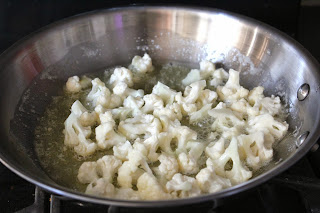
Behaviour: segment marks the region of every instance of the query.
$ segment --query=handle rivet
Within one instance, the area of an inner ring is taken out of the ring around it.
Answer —
[[[303,101],[309,94],[310,90],[310,88],[309,84],[304,83],[306,84],[301,85],[297,92],[297,97],[299,101]]]

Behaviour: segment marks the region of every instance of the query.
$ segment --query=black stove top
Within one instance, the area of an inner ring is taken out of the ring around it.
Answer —
[[[19,177],[0,163],[0,212],[119,212],[187,212],[262,212],[268,213],[279,212],[320,212],[320,149],[315,152],[311,152],[291,168],[277,177],[249,191],[238,194],[226,200],[208,202],[187,206],[181,206],[173,208],[137,209],[120,208],[113,206],[102,206],[71,200],[48,193]],[[308,49],[315,58],[320,62],[320,5],[313,5],[318,1],[300,0],[246,0],[241,1],[231,0],[219,0],[189,1],[173,1],[168,0],[157,2],[163,5],[172,4],[212,7],[219,8],[249,16],[267,23],[283,31],[297,40]],[[48,24],[60,19],[80,13],[96,9],[107,8],[132,4],[133,2],[124,0],[110,1],[61,0],[48,0],[44,1],[34,0],[20,1],[10,0],[6,1],[2,0],[0,4],[0,53],[22,37]],[[137,4],[151,3],[147,0],[133,1]]]

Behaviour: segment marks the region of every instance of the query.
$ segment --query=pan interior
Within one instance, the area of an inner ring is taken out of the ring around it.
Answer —
[[[311,136],[316,132],[319,115],[319,103],[316,98],[319,79],[318,75],[315,71],[316,67],[296,44],[288,40],[272,29],[243,18],[230,15],[217,11],[208,12],[201,10],[169,8],[137,8],[135,9],[122,9],[85,15],[64,21],[35,35],[11,49],[12,53],[2,59],[2,73],[1,91],[5,91],[1,99],[1,111],[3,128],[1,134],[4,142],[0,144],[2,156],[19,170],[28,176],[33,177],[37,174],[38,181],[56,186],[55,180],[44,172],[34,149],[34,129],[47,106],[52,101],[52,97],[61,94],[61,89],[69,76],[98,72],[105,69],[120,65],[128,65],[133,56],[148,52],[157,65],[171,62],[195,69],[200,60],[207,59],[226,69],[232,68],[241,72],[241,84],[250,90],[256,86],[264,86],[266,95],[276,94],[287,104],[289,115],[287,121],[290,126],[288,135],[274,147],[275,152],[273,161],[257,173],[258,177],[263,176],[268,171],[280,166],[283,162],[288,160],[300,150],[296,148],[297,135],[309,130]],[[308,83],[311,89],[308,97],[303,101],[297,101],[297,90],[304,83]]]

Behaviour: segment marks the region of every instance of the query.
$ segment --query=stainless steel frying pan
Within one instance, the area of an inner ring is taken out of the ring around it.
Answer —
[[[187,204],[230,196],[258,185],[287,169],[305,155],[319,137],[320,103],[320,66],[315,60],[301,45],[275,29],[257,21],[241,16],[214,9],[200,9],[177,7],[130,7],[98,11],[73,17],[48,26],[16,43],[0,56],[0,87],[1,95],[0,116],[1,128],[0,157],[3,164],[25,179],[51,192],[72,198],[95,203],[129,206],[162,206]],[[128,65],[132,56],[148,52],[157,64],[172,61],[179,62],[189,66],[196,66],[201,59],[209,59],[226,68],[233,68],[241,71],[242,84],[250,88],[260,85],[264,86],[267,94],[279,94],[287,104],[290,114],[288,118],[291,133],[276,146],[274,160],[255,177],[249,181],[217,193],[187,199],[163,201],[126,201],[94,197],[77,192],[57,184],[42,169],[35,153],[33,141],[33,131],[39,117],[51,99],[62,86],[68,76],[86,73],[117,65]]]

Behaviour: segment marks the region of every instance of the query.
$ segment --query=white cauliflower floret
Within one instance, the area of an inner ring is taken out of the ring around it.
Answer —
[[[81,77],[81,81],[80,78],[77,76],[72,76],[74,77],[69,77],[67,82],[66,84],[66,88],[67,92],[74,93],[80,92],[83,88],[84,89],[88,88],[91,84],[91,79],[85,76]]]
[[[215,69],[215,64],[214,64],[211,62],[207,60],[202,60],[200,63],[200,69],[203,80],[204,79],[208,78],[208,77],[214,73]]]
[[[271,135],[277,139],[279,139],[283,138],[286,133],[288,129],[288,125],[285,121],[283,122],[278,121],[273,118],[270,114],[262,114],[264,115],[260,115],[253,118],[248,121],[249,126],[251,126],[250,132],[262,131],[263,132],[266,134],[270,133]]]
[[[116,199],[129,200],[137,200],[141,199],[138,192],[133,190],[134,189],[128,188],[119,188],[121,189],[116,188],[116,192],[115,197]]]
[[[130,142],[129,141],[125,141],[127,142],[117,144],[116,146],[113,146],[113,152],[114,156],[118,157],[117,158],[122,160],[123,161],[128,160],[128,154],[131,150],[132,152],[132,146]]]
[[[154,168],[156,173],[160,176],[165,178],[167,180],[171,180],[173,176],[173,175],[177,173],[179,169],[177,160],[176,159],[173,155],[165,154],[167,153],[162,153],[158,158],[159,162],[160,160],[160,164],[158,167]]]
[[[82,113],[80,117],[80,121],[83,126],[91,126],[95,125],[95,124],[98,120],[98,116],[96,112],[95,111],[91,112],[87,112],[87,111],[83,113]]]
[[[196,103],[198,108],[200,108],[204,106],[204,105],[211,104],[215,102],[218,96],[217,93],[208,89],[203,89],[205,90],[201,91],[200,95]]]
[[[137,186],[139,195],[142,199],[151,200],[157,200],[170,199],[171,197],[169,194],[164,191],[162,187],[158,182],[156,178],[151,174],[147,173],[144,173],[144,174],[140,176],[137,182]]]
[[[239,146],[239,153],[242,160],[246,160],[248,166],[249,166],[254,169],[259,169],[262,165],[260,164],[263,164],[271,160],[273,155],[273,151],[272,148],[269,148],[265,147],[264,142],[264,133],[262,132],[256,132],[249,135],[242,135],[238,136]]]
[[[103,178],[109,182],[112,183],[115,173],[117,172],[119,167],[122,165],[122,161],[118,159],[114,156],[108,155],[106,155],[101,158],[97,160],[97,171],[102,177]]]
[[[227,108],[225,104],[221,102],[220,102],[215,108],[208,111],[208,114],[214,118],[215,118],[215,120],[212,125],[212,130],[221,133],[223,138],[230,139],[235,136],[242,134],[245,128],[246,122],[241,119],[243,118],[236,117],[240,115],[239,114]]]
[[[242,98],[246,98],[248,95],[249,91],[241,86],[240,87],[239,78],[239,72],[232,69],[230,69],[229,72],[229,78],[227,82],[224,86],[218,86],[217,88],[217,92],[219,97],[222,101],[229,102],[233,102],[238,100]]]
[[[116,145],[117,144],[122,143],[126,141],[125,137],[115,132],[114,128],[115,126],[115,122],[112,117],[112,115],[110,111],[100,115],[101,124],[95,129],[97,144],[101,149],[107,149],[112,147]]]
[[[144,91],[142,89],[136,90],[129,88],[127,84],[123,82],[119,82],[114,86],[113,90],[113,93],[118,96],[123,100],[129,96],[129,95],[133,97],[143,97],[144,95]]]
[[[160,97],[163,101],[165,105],[170,104],[172,104],[174,101],[175,97],[177,93],[175,90],[173,90],[167,86],[163,84],[160,82],[158,82],[153,88],[152,93]]]
[[[159,118],[164,115],[168,117],[169,119],[173,121],[177,119],[180,121],[182,118],[182,114],[180,105],[176,103],[172,103],[174,104],[169,104],[165,107],[159,108],[155,108],[153,112],[153,115]]]
[[[119,185],[123,188],[131,188],[132,186],[133,181],[139,177],[142,174],[140,168],[139,170],[139,165],[146,172],[152,174],[152,172],[148,165],[146,161],[147,157],[146,156],[148,152],[144,145],[143,144],[139,142],[139,138],[138,141],[135,141],[133,148],[128,154],[128,161],[125,161],[119,169],[118,172],[118,176],[117,180]],[[139,174],[134,174],[137,173]]]
[[[207,79],[210,75],[212,75],[215,70],[215,66],[212,62],[205,60],[204,60],[200,62],[200,70],[196,69],[192,69],[188,74],[182,81],[182,84],[186,86],[189,85],[194,82]]]
[[[92,88],[90,92],[87,97],[87,100],[91,102],[92,102],[93,107],[96,107],[97,105],[101,105],[106,108],[108,108],[110,103],[111,95],[110,91],[109,90],[105,85],[99,78],[94,78],[96,79],[92,80]]]
[[[199,167],[197,163],[196,159],[193,158],[187,155],[187,154],[183,152],[178,155],[179,172],[180,171],[184,174],[195,174],[199,171]]]
[[[161,131],[162,129],[161,124],[158,118],[156,118],[152,115],[147,114],[147,115],[143,114],[137,116],[133,118],[129,118],[119,123],[118,130],[120,132],[128,138],[126,139],[135,139],[140,135],[146,135],[144,134],[153,135],[158,135]]]
[[[86,112],[87,112],[87,110],[78,100],[73,103],[73,104],[71,108],[71,113],[64,123],[65,125],[64,133],[65,135],[64,143],[66,146],[73,147],[75,152],[80,155],[82,156],[86,156],[90,155],[94,153],[97,147],[97,145],[89,139],[91,134],[91,126],[83,126],[82,123],[86,123],[86,121],[81,121],[81,115]]]
[[[78,173],[77,177],[79,181],[80,182],[84,184],[88,184],[95,181],[99,179],[98,173],[97,170],[97,162],[83,162],[78,171]]]
[[[248,100],[251,106],[254,106],[256,102],[262,99],[263,97],[264,99],[263,91],[264,93],[264,88],[260,86],[254,88],[249,92],[248,96]]]
[[[208,112],[211,108],[212,104],[207,104],[205,105],[199,110],[190,114],[189,123],[195,123],[207,117],[208,116]]]
[[[184,96],[183,97],[181,93],[178,93],[175,98],[176,102],[181,105],[182,113],[185,115],[190,115],[200,109],[205,105],[207,104],[211,104],[217,99],[217,95],[215,92],[208,90],[204,90],[206,84],[205,80],[201,80],[203,81],[198,81],[193,83],[186,87],[184,92]]]
[[[113,178],[118,169],[121,165],[121,160],[119,160],[113,156],[106,155],[95,162],[84,162],[80,167],[78,174],[78,178],[81,183],[89,183],[86,189],[85,193],[93,195],[101,196],[106,197],[114,197],[115,189],[112,183]]]
[[[219,176],[215,174],[214,167],[211,165],[207,165],[207,167],[203,169],[199,170],[201,171],[196,175],[196,179],[199,186],[203,193],[212,193],[220,191],[225,188],[231,187],[231,183],[230,180]]]
[[[144,100],[140,97],[134,97],[130,95],[124,100],[123,105],[126,108],[131,109],[132,113],[133,118],[134,117],[138,115],[143,114],[141,110],[141,109],[144,104]]]
[[[248,98],[249,102],[252,107],[248,113],[249,115],[253,115],[255,116],[261,114],[269,114],[273,116],[278,114],[280,113],[282,108],[280,98],[273,95],[270,97],[264,97],[263,93],[264,89],[263,87],[257,87],[255,88],[249,92]]]
[[[160,109],[164,107],[164,103],[163,101],[158,95],[154,94],[148,94],[143,97],[144,103],[145,103],[142,109],[142,111],[146,114],[152,112],[157,108],[161,108]]]
[[[172,180],[168,181],[166,185],[166,187],[167,191],[173,195],[175,197],[183,198],[196,196],[201,194],[201,191],[195,179],[196,178],[188,177],[188,176],[177,173],[172,178]]]
[[[196,174],[199,170],[198,160],[202,154],[205,147],[203,143],[199,142],[188,142],[186,146],[186,148],[188,151],[188,153],[183,152],[178,155],[178,157],[179,171],[183,173],[184,174]]]
[[[116,119],[121,120],[125,120],[127,118],[131,115],[132,109],[124,107],[120,107],[118,108],[112,109],[111,112],[115,120]]]
[[[169,134],[167,138],[171,137],[172,138],[176,139],[177,147],[177,148],[176,152],[178,153],[182,152],[186,150],[186,145],[188,141],[193,141],[197,139],[197,133],[186,126],[181,126],[181,124],[178,120],[172,121],[166,116],[161,116],[160,119],[163,127],[163,131],[168,133]],[[170,146],[170,145],[172,141],[164,140],[160,142],[160,147],[164,150],[166,150],[170,155],[173,151]]]
[[[218,159],[224,153],[225,149],[225,142],[226,142],[224,138],[220,138],[219,140],[215,142],[211,142],[205,149],[205,151],[206,155],[212,159]]]
[[[182,81],[182,84],[186,86],[189,85],[194,82],[202,80],[201,73],[199,69],[191,69],[191,70],[187,75]]]
[[[247,117],[248,114],[253,115],[253,114],[256,115],[255,112],[252,111],[252,108],[248,102],[243,98],[239,100],[234,102],[230,105],[230,109],[241,114],[242,117]]]
[[[106,155],[99,159],[95,162],[84,162],[80,167],[78,173],[78,180],[82,183],[91,183],[99,179],[100,178],[102,178],[111,183],[112,183],[113,178],[118,169],[121,165],[122,163],[120,159],[119,161],[116,157],[108,155]]]
[[[114,72],[113,73],[110,77],[110,79],[109,83],[114,86],[118,83],[121,82],[125,83],[126,85],[130,87],[133,86],[133,77],[132,72],[128,69],[124,67],[120,67],[122,68],[115,68]]]
[[[132,60],[132,65],[137,72],[143,74],[148,72],[152,72],[154,69],[153,64],[152,66],[152,61],[150,57],[146,52],[143,57],[139,56],[134,56],[134,58]]]
[[[152,135],[143,141],[143,143],[147,149],[148,151],[147,157],[148,157],[149,162],[154,162],[158,160],[159,154],[160,153],[156,153],[157,150],[159,146],[159,141],[157,135]]]
[[[95,181],[90,183],[87,187],[85,193],[88,194],[97,196],[108,197],[114,197],[115,193],[115,187],[111,183],[106,180],[102,178],[99,179]]]
[[[219,86],[223,85],[225,81],[226,83],[227,79],[228,81],[229,75],[223,68],[218,68],[220,69],[215,70],[212,75],[212,79],[213,78],[209,83],[209,85],[214,86],[216,89]]]
[[[252,177],[252,172],[247,169],[244,165],[242,165],[239,155],[238,148],[238,142],[235,136],[231,141],[228,147],[220,158],[213,160],[216,169],[216,173],[221,176],[226,177],[230,180],[232,184],[238,184],[246,181],[250,178]],[[232,161],[232,166],[231,170],[225,169],[226,165],[226,164],[231,161]]]
[[[206,85],[206,81],[205,80],[201,80],[193,83],[186,87],[184,91],[184,97],[178,97],[176,98],[179,104],[180,101],[181,102],[188,104],[191,104],[196,102]]]

